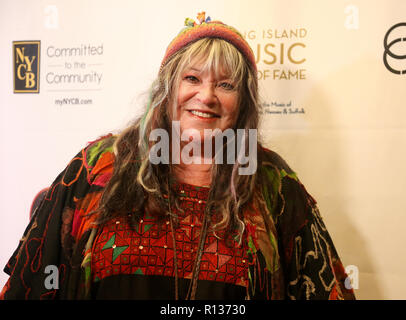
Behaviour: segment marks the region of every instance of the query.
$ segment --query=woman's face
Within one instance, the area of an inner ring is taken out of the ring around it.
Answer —
[[[223,131],[234,126],[236,122],[238,115],[239,92],[235,87],[235,83],[224,73],[220,72],[217,77],[214,72],[203,71],[203,62],[196,62],[191,64],[180,74],[180,81],[177,94],[177,105],[172,106],[171,110],[171,118],[176,121],[180,121],[180,134],[189,129],[197,129],[200,133],[200,139],[204,139],[204,129],[219,129]]]

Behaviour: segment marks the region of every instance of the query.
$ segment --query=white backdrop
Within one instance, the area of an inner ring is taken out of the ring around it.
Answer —
[[[3,0],[0,4],[0,148],[0,268],[4,266],[16,247],[27,224],[32,199],[38,191],[49,185],[75,154],[88,142],[108,132],[115,132],[124,127],[140,109],[145,93],[155,76],[167,45],[182,27],[185,17],[195,18],[197,12],[206,11],[208,15],[234,26],[244,34],[253,48],[257,58],[264,109],[261,126],[261,135],[266,145],[281,154],[298,174],[310,193],[315,197],[340,256],[351,273],[357,299],[405,299],[406,277],[404,273],[406,233],[402,230],[406,220],[406,175],[404,170],[406,131],[406,74],[393,74],[384,64],[384,38],[390,27],[405,21],[406,2],[401,0],[381,1],[354,0],[350,1],[278,1],[274,0],[226,1],[127,1],[27,1]],[[40,59],[40,93],[13,93],[13,42],[22,40],[41,40]],[[393,69],[406,70],[406,59],[396,59],[386,55],[388,63]],[[406,37],[406,26],[400,26],[388,34],[389,41]],[[391,51],[398,55],[406,55],[406,41],[400,41],[391,46]],[[76,75],[82,82],[66,82],[68,75]],[[0,288],[4,285],[8,275],[0,273]]]

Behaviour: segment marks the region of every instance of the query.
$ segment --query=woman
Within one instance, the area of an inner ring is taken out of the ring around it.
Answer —
[[[118,136],[108,135],[90,144],[76,156],[54,182],[32,219],[16,251],[5,268],[10,277],[0,296],[5,299],[277,299],[354,299],[353,291],[345,288],[345,272],[317,209],[316,203],[281,157],[246,136],[242,140],[237,133],[256,133],[259,104],[255,59],[249,45],[234,28],[199,14],[200,25],[186,18],[186,26],[168,47],[157,79],[151,89],[150,99],[142,116]],[[50,274],[49,266],[53,266],[57,276]],[[163,133],[168,133],[168,141]]]

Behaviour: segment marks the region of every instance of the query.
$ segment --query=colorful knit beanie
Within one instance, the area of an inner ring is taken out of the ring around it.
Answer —
[[[205,18],[205,12],[198,13],[197,18],[200,24],[197,24],[194,20],[187,18],[185,20],[185,27],[180,32],[172,41],[167,48],[165,55],[161,64],[161,70],[172,55],[174,55],[177,51],[191,43],[204,38],[217,38],[225,40],[235,46],[242,54],[246,59],[248,63],[255,73],[257,72],[254,53],[249,45],[238,31],[234,28],[219,21],[211,21],[210,17]]]

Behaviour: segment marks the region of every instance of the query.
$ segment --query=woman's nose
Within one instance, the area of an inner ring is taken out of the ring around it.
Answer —
[[[201,102],[209,107],[214,105],[217,101],[216,93],[215,88],[215,84],[211,83],[208,83],[203,85],[199,88],[198,97]]]

